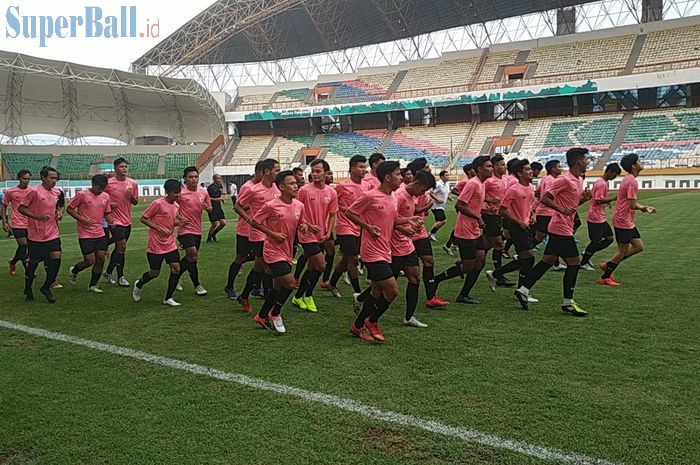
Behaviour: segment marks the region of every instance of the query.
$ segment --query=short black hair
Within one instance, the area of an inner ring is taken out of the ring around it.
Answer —
[[[514,167],[517,162],[518,162],[518,158],[513,158],[509,160],[508,161],[506,164],[507,171],[509,174],[513,174],[514,172]]]
[[[395,170],[400,168],[400,163],[397,161],[385,161],[381,163],[377,169],[377,177],[382,184],[385,180],[385,177],[390,174],[394,172]]]
[[[535,161],[530,164],[533,171],[537,170],[542,171],[543,167],[544,168],[542,164],[539,162]]]
[[[530,165],[530,163],[528,159],[521,159],[523,160],[518,160],[518,163],[514,164],[513,168],[514,172],[515,175],[522,173],[525,167],[525,166]]]
[[[23,169],[24,170],[20,170],[17,174],[17,178],[18,180],[24,176],[28,174],[31,176],[32,174],[29,170]]]
[[[264,160],[260,160],[255,164],[254,168],[254,172],[257,173],[261,173],[263,170],[263,166]]]
[[[269,158],[262,161],[261,170],[264,174],[265,171],[274,169],[275,165],[279,164],[277,160],[270,158]]]
[[[129,164],[127,160],[123,157],[118,157],[120,158],[115,159],[113,163],[114,168],[123,163],[127,164],[127,165]]]
[[[417,173],[415,175],[413,182],[417,182],[417,183],[427,187],[428,189],[432,189],[436,185],[436,181],[435,177],[431,173],[424,171],[420,171]]]
[[[424,157],[419,157],[410,162],[407,167],[414,175],[418,172],[424,170],[428,163],[426,158]]]
[[[584,157],[586,157],[589,152],[589,150],[585,148],[579,147],[574,147],[567,150],[566,155],[567,165],[570,167],[576,163],[579,160]]]
[[[293,174],[299,173],[299,172],[303,173],[303,169],[299,167],[296,167],[291,170]]]
[[[41,168],[40,174],[41,178],[44,178],[48,176],[50,174],[48,173],[55,172],[58,176],[58,171],[54,168],[50,166],[45,166]]]
[[[283,170],[285,171],[280,171],[276,176],[275,180],[275,184],[278,188],[283,184],[286,177],[290,176],[294,177],[294,173],[293,170]]]
[[[329,163],[325,160],[316,158],[312,161],[309,166],[312,167],[318,165],[318,164],[322,164],[324,172],[326,172],[330,171],[330,167]]]
[[[620,164],[625,171],[629,173],[632,170],[632,166],[639,161],[639,156],[635,153],[631,153],[626,155],[621,159]]]
[[[560,164],[560,161],[555,159],[550,159],[552,160],[547,161],[545,165],[545,169],[547,173],[547,174],[551,175],[555,167]]]
[[[98,187],[98,188],[103,189],[107,186],[108,182],[108,180],[106,176],[102,174],[96,174],[98,175],[94,175],[91,179],[91,184]]]
[[[494,165],[499,162],[504,160],[504,157],[498,153],[491,158],[492,165],[493,163]]]
[[[617,176],[621,174],[621,168],[619,164],[617,163],[609,163],[605,168],[605,173],[613,173]]]
[[[355,155],[349,159],[349,168],[351,168],[355,166],[360,163],[366,163],[367,161],[366,157],[362,155]]]
[[[442,170],[441,172],[440,170],[439,176],[441,177],[448,174],[448,171],[444,170]]]
[[[488,156],[478,156],[473,160],[472,165],[472,166],[475,171],[479,168],[486,163],[490,161],[490,157]]]
[[[369,161],[370,167],[376,163],[387,160],[383,154],[376,152],[378,153],[374,153],[370,156]]]
[[[405,177],[406,174],[409,170],[409,168],[405,167],[406,168],[401,168],[400,172],[402,177]]]
[[[465,164],[463,168],[463,172],[466,174],[468,174],[469,171],[473,170],[473,168],[472,163],[467,163],[469,164]]]
[[[175,179],[169,179],[165,181],[164,185],[164,189],[166,193],[167,194],[175,192],[180,192],[182,187],[180,181]]]
[[[189,166],[185,168],[183,172],[183,179],[187,177],[190,172],[195,172],[199,174],[199,171],[196,166]]]

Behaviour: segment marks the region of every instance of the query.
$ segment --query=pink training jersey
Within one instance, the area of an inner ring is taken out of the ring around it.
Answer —
[[[517,177],[513,174],[512,174],[505,177],[504,178],[506,181],[506,188],[509,188],[514,185],[519,184],[519,181]]]
[[[374,175],[370,172],[367,172],[363,178],[363,182],[367,184],[367,186],[366,190],[376,189],[380,187],[381,183],[379,179]]]
[[[132,179],[127,177],[124,181],[120,181],[115,177],[109,178],[107,187],[105,191],[109,196],[112,203],[117,205],[112,207],[112,215],[115,226],[129,226],[132,224],[131,215],[132,204],[127,189],[131,187],[133,196],[138,201],[138,184]]]
[[[335,189],[337,196],[337,200],[339,209],[336,224],[336,235],[348,235],[360,237],[360,228],[346,217],[344,211],[352,205],[369,187],[365,182],[355,183],[350,179],[338,184]]]
[[[508,187],[508,180],[507,178],[512,176],[506,176],[499,178],[494,175],[484,181],[485,199],[491,199],[496,201],[496,203],[490,203],[484,202],[482,212],[489,215],[498,215],[498,209],[501,201]]]
[[[397,217],[410,217],[414,216],[416,207],[415,199],[406,189],[405,184],[402,184],[393,194],[396,203],[397,213]],[[391,255],[395,257],[403,257],[409,255],[415,251],[412,237],[407,236],[394,228],[392,229],[391,244]],[[410,224],[405,226],[410,228]]]
[[[379,227],[380,235],[376,239],[371,236],[367,230],[362,229],[361,242],[361,254],[363,261],[369,263],[383,261],[391,264],[391,236],[397,216],[396,202],[391,194],[386,194],[377,188],[366,192],[354,203],[350,206],[349,211],[358,216],[367,224]]]
[[[457,182],[457,183],[453,188],[458,194],[461,193],[461,192],[466,184],[469,180],[470,179],[465,177]]]
[[[517,183],[508,188],[501,202],[500,206],[506,208],[509,215],[527,224],[531,223],[530,222],[532,203],[534,199],[534,189],[531,184],[523,185],[521,183]]]
[[[111,207],[109,195],[103,192],[96,196],[91,190],[84,190],[77,193],[68,206],[78,211],[79,215],[91,221],[93,225],[89,226],[85,225],[79,221],[77,223],[77,233],[79,239],[99,239],[104,237],[105,233],[102,226],[102,219],[111,212]]]
[[[17,229],[28,229],[28,218],[20,213],[18,209],[20,204],[27,196],[31,189],[29,186],[24,189],[17,187],[10,188],[6,192],[2,203],[7,207],[9,204],[11,211],[11,219],[10,223],[12,228]]]
[[[186,225],[178,227],[178,235],[182,236],[187,234],[202,235],[202,213],[205,208],[211,208],[212,204],[211,199],[206,189],[198,187],[193,191],[186,187],[181,190],[180,197],[178,201],[179,207],[179,214],[182,219],[187,221]]]
[[[165,254],[173,251],[177,249],[174,233],[175,223],[178,212],[179,206],[176,202],[170,203],[163,197],[152,202],[142,215],[142,217],[151,221],[157,226],[164,228],[170,232],[167,236],[149,227],[146,251],[153,254]]]
[[[47,215],[50,217],[48,221],[41,221],[28,217],[27,231],[29,240],[35,242],[46,242],[59,238],[59,232],[58,224],[56,220],[56,213],[58,200],[61,195],[61,191],[54,187],[48,191],[43,185],[30,188],[30,191],[21,202],[30,212],[36,215]]]
[[[429,202],[430,198],[427,192],[425,194],[414,198],[415,204],[416,209],[423,207]],[[429,236],[424,223],[423,223],[419,232],[416,233],[412,238],[413,241],[415,241],[423,239],[427,239]],[[424,218],[428,215],[430,210],[427,210],[423,212],[416,215],[421,216]]]
[[[239,216],[236,226],[236,234],[244,237],[248,237],[250,232],[251,227],[248,222],[243,220]],[[244,197],[244,193],[253,186],[257,184],[250,180],[243,184],[239,190],[237,199],[237,203],[241,204],[240,203],[241,196],[242,197],[247,199],[249,197]],[[250,211],[249,214],[253,214]]]
[[[471,211],[477,214],[481,211],[481,207],[484,201],[485,195],[485,189],[483,183],[477,176],[468,181],[459,196],[458,200],[464,202]],[[478,239],[481,235],[481,231],[478,220],[469,217],[459,212],[458,214],[454,232],[456,237],[464,239]]]
[[[263,258],[265,263],[270,264],[282,262],[292,263],[293,255],[294,238],[298,227],[302,222],[302,217],[305,209],[305,205],[294,198],[290,204],[285,203],[280,198],[275,198],[262,206],[256,213],[254,217],[254,221],[269,228],[272,231],[284,234],[286,238],[284,242],[278,243],[269,238],[265,239],[263,250]]]
[[[629,208],[629,200],[637,200],[638,184],[637,179],[631,174],[627,174],[620,183],[617,199],[613,216],[613,227],[621,229],[631,229],[635,228],[634,218],[635,214],[635,210]]]
[[[237,201],[240,205],[250,207],[247,211],[249,216],[254,216],[262,207],[266,203],[280,195],[279,189],[273,184],[268,188],[262,182],[252,185],[239,196]],[[250,227],[248,237],[250,242],[263,242],[266,238],[265,234],[253,228]]]
[[[541,199],[544,194],[547,190],[550,183],[557,179],[550,175],[546,175],[539,184],[537,188],[539,199]],[[536,208],[535,212],[536,216],[546,216],[550,217],[554,215],[554,210],[546,206],[539,201]]]
[[[317,233],[299,231],[298,235],[299,243],[304,244],[319,242],[321,238],[329,233],[328,226],[328,219],[329,215],[338,213],[338,201],[337,194],[335,190],[325,185],[320,189],[313,183],[304,185],[298,192],[297,200],[304,204],[303,219],[304,223],[318,226],[321,230]]]
[[[608,182],[603,178],[599,178],[594,184],[591,191],[592,196],[587,215],[587,221],[593,223],[606,223],[606,204],[596,204],[596,200],[605,200],[608,195]]]
[[[577,209],[579,205],[580,200],[583,189],[583,179],[575,176],[569,172],[564,175],[560,175],[549,184],[546,192],[551,194],[554,199],[554,203],[564,208],[570,208]],[[569,215],[564,215],[555,210],[548,227],[548,233],[564,236],[574,236],[574,220],[575,214]]]

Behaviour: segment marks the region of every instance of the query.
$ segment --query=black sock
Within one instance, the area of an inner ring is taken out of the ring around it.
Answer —
[[[453,245],[455,238],[454,233],[454,229],[451,233],[449,238],[446,244],[446,247],[450,247]]]
[[[272,311],[273,316],[279,316],[282,308],[286,302],[293,291],[290,289],[283,288],[277,291],[277,297],[275,305]]]
[[[298,299],[304,297],[308,283],[308,279],[310,271],[311,270],[306,270],[303,274],[300,279],[299,286],[295,294],[295,298]]]
[[[194,287],[198,287],[200,285],[199,276],[198,264],[195,260],[195,262],[189,262],[189,267],[188,271],[192,282],[194,286]],[[182,270],[181,273],[182,275]]]
[[[382,296],[375,300],[375,308],[374,312],[370,317],[370,323],[377,323],[380,317],[385,313],[388,308],[390,303]]]
[[[16,250],[15,254],[12,260],[12,264],[14,265],[15,264],[19,261],[23,261],[26,259],[27,255],[27,245],[22,245],[18,244]]]
[[[512,245],[512,239],[508,238],[505,243],[504,248],[503,250],[507,252],[510,248]]]
[[[339,280],[342,275],[342,272],[334,271],[330,279],[330,285],[334,287],[337,287],[337,284]]]
[[[101,275],[101,273],[99,272],[94,272],[94,270],[91,274],[91,278],[89,286],[91,287],[97,285],[100,279]]]
[[[523,286],[526,279],[535,263],[535,256],[527,258],[517,260],[520,266],[519,271],[518,287]]]
[[[430,232],[431,235],[433,235],[437,233],[437,229],[434,227],[433,227]]]
[[[166,293],[165,300],[171,299],[173,296],[180,279],[180,274],[171,272],[169,276],[168,283],[167,291]]]
[[[60,258],[56,259],[49,259],[45,262],[46,274],[46,279],[42,287],[42,288],[46,289],[50,289],[51,284],[55,281],[58,275],[60,269],[61,259]]]
[[[190,263],[184,255],[179,262],[180,266],[180,275],[183,275],[188,272],[190,267]]]
[[[125,255],[121,253],[115,251],[112,255],[113,257],[117,255],[117,259],[115,267],[117,272],[117,278],[122,278],[124,275]]]
[[[355,293],[360,293],[361,291],[361,289],[359,283],[359,278],[350,278],[351,285]]]
[[[533,287],[536,282],[544,276],[544,275],[553,265],[540,261],[533,267],[522,285],[529,290]]]
[[[471,291],[478,280],[478,278],[482,269],[480,269],[471,271],[466,275],[463,286],[460,292],[460,296],[468,297]]]
[[[503,279],[505,274],[516,271],[520,269],[520,260],[514,260],[497,269],[493,272],[493,276],[498,280]]]
[[[357,299],[360,302],[365,302],[365,301],[367,297],[371,292],[371,286],[361,292]]]
[[[266,293],[273,288],[273,278],[272,274],[264,273],[262,279],[262,287],[264,292]]]
[[[234,259],[229,268],[227,280],[226,288],[233,289],[234,283],[237,276],[240,271],[242,264],[237,263]]]
[[[110,260],[107,267],[105,271],[108,274],[112,274],[114,269],[115,269],[117,261],[118,261],[117,254],[116,250],[114,250],[110,256]]]
[[[413,283],[408,283],[406,290],[405,296],[406,300],[406,307],[405,320],[407,321],[411,319],[414,315],[417,306],[419,290],[419,283],[411,284]]]
[[[331,274],[333,270],[333,266],[335,255],[336,254],[326,254],[325,259],[326,266],[323,273],[323,281],[328,281],[330,278]]]
[[[73,271],[73,273],[77,275],[79,273],[85,269],[79,265],[84,262],[81,261],[79,262],[78,262],[72,267]]]
[[[298,259],[294,275],[295,279],[299,279],[300,275],[301,276],[304,269],[308,260],[305,254],[302,254]]]
[[[605,249],[613,243],[612,239],[605,238],[595,243],[593,241],[588,245],[582,256],[582,260],[581,265],[586,264],[590,261],[594,254]]]
[[[277,298],[277,294],[278,290],[276,289],[271,289],[265,293],[265,299],[262,306],[258,312],[258,316],[262,319],[266,319],[269,313],[273,308],[275,304]]]
[[[434,280],[434,286],[436,292],[438,286],[442,282],[462,275],[461,269],[459,265],[455,265],[441,273],[435,276]]]
[[[251,292],[257,283],[259,283],[262,277],[262,273],[256,272],[253,268],[248,275],[244,289],[240,296],[242,300],[243,299],[248,299]]]
[[[432,300],[436,293],[435,289],[434,278],[434,266],[424,266],[422,272],[422,277],[425,289],[426,297],[428,301]]]
[[[611,261],[610,260],[607,264],[606,269],[602,275],[602,279],[605,279],[610,278],[616,268],[619,265]]]
[[[502,252],[499,250],[494,249],[492,252],[492,261],[494,268],[494,270],[499,270],[502,266]]]
[[[26,294],[31,292],[32,285],[34,280],[37,268],[38,268],[39,262],[35,262],[30,260],[30,261],[25,271],[25,289],[24,293]]]
[[[311,297],[316,286],[321,276],[321,273],[315,270],[306,270],[309,272],[306,289],[305,290],[305,297]]]
[[[146,284],[153,279],[150,276],[149,272],[145,272],[137,282],[136,285],[139,289],[142,289],[145,284]]]
[[[563,281],[563,294],[565,299],[573,299],[573,297],[580,265],[568,265],[565,271]]]
[[[376,309],[376,302],[375,298],[371,294],[369,291],[364,298],[362,310],[358,315],[354,323],[356,328],[363,328],[365,319],[366,319],[375,313]]]

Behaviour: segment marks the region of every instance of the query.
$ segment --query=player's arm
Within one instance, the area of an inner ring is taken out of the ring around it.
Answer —
[[[629,203],[628,204],[629,208],[633,210],[637,210],[641,211],[645,213],[656,213],[656,208],[651,206],[646,206],[638,203],[636,199],[629,199]]]
[[[167,229],[155,224],[152,220],[150,216],[154,213],[155,207],[154,209],[154,204],[151,204],[142,215],[140,218],[141,223],[145,225],[149,228],[154,230],[161,234],[168,236],[172,234],[172,231],[167,230]]]
[[[189,221],[181,216],[179,215],[181,214],[177,213],[176,216],[174,224],[176,226],[184,226],[188,224],[190,222]]]
[[[249,222],[252,227],[260,231],[273,241],[279,243],[283,243],[286,239],[286,235],[272,230],[266,225],[266,221],[268,218],[271,211],[265,204],[260,210],[254,217],[250,217],[250,221]]]
[[[3,202],[0,208],[0,217],[2,221],[3,228],[6,232],[10,232],[10,227],[7,216],[7,205]]]
[[[426,202],[426,204],[415,208],[415,213],[423,213],[431,209],[433,205],[432,199]]]
[[[572,215],[576,213],[576,209],[570,208],[564,208],[560,206],[554,202],[554,198],[551,192],[546,192],[540,199],[541,203],[550,208],[564,215]]]
[[[501,217],[514,223],[519,225],[523,229],[527,229],[529,226],[529,224],[523,222],[515,217],[516,216],[511,215],[506,205],[501,204],[498,212]]]
[[[455,208],[457,212],[462,214],[470,218],[477,220],[481,220],[480,212],[474,212],[468,207],[467,203],[462,200],[458,199],[455,205]]]
[[[67,213],[77,221],[82,224],[86,226],[92,226],[93,224],[91,220],[81,215],[77,209],[71,204],[69,204],[66,210]]]
[[[113,216],[112,216],[111,212],[108,212],[104,214],[104,218],[107,223],[109,227],[113,226],[114,222]]]
[[[63,217],[66,205],[65,199],[65,195],[63,191],[60,191],[60,194],[57,202],[55,216],[56,221],[60,221]]]

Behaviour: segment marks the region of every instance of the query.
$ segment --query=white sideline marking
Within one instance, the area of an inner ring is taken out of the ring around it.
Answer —
[[[60,341],[101,351],[143,361],[162,366],[235,383],[252,388],[299,398],[342,410],[359,414],[366,417],[399,425],[418,428],[445,436],[460,439],[466,442],[479,444],[510,451],[544,460],[575,465],[618,465],[613,462],[606,460],[530,444],[522,441],[509,439],[460,427],[456,427],[395,412],[381,409],[355,401],[317,392],[310,391],[286,385],[273,383],[244,375],[219,370],[117,346],[5,321],[0,320],[0,327],[48,339]]]

